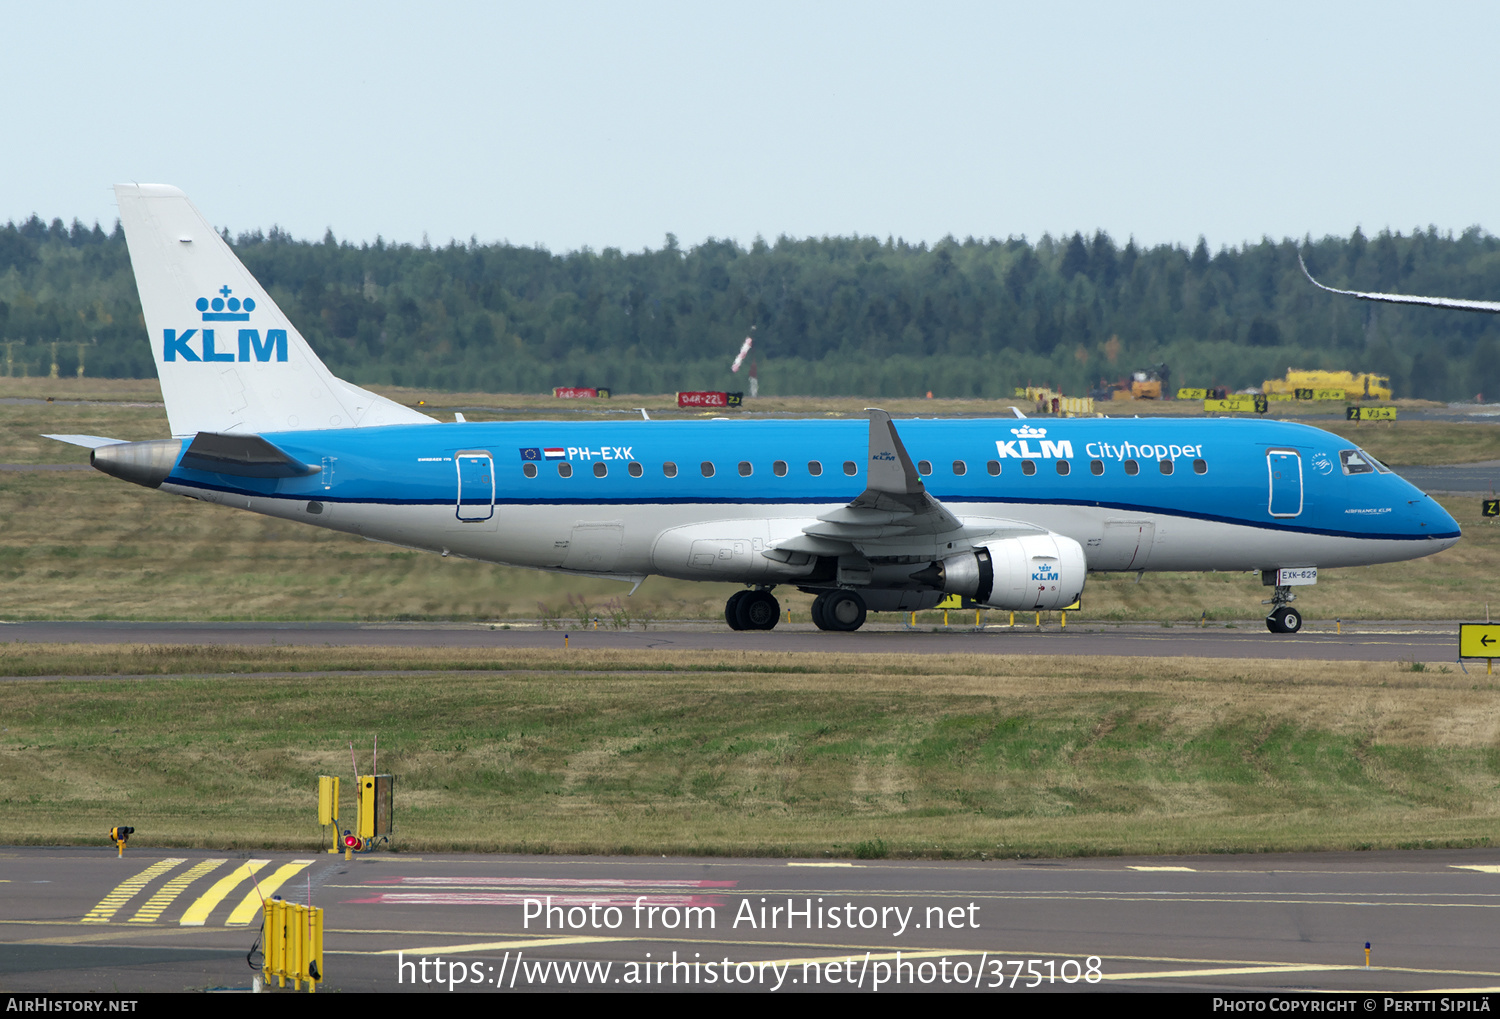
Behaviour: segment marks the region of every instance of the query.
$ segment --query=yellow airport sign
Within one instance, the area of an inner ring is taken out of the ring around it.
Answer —
[[[1378,420],[1393,421],[1397,420],[1397,407],[1360,407],[1350,406],[1346,412],[1347,419],[1357,421],[1374,421]]]
[[[1487,659],[1500,658],[1500,624],[1460,624],[1460,658],[1482,658]]]
[[[1203,400],[1208,398],[1208,393],[1207,389],[1201,388],[1180,388],[1177,392],[1177,399],[1182,400]]]

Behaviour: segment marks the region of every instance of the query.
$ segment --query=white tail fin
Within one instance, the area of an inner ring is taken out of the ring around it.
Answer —
[[[177,437],[201,432],[253,433],[434,422],[430,417],[334,377],[222,239],[180,190],[166,185],[121,184],[115,191],[172,432]]]

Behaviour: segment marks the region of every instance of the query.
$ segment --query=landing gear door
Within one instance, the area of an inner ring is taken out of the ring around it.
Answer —
[[[491,520],[494,514],[495,490],[494,466],[491,455],[484,451],[459,451],[454,457],[457,470],[457,485],[456,516],[459,521],[474,522]]]
[[[1301,459],[1298,451],[1290,449],[1268,449],[1267,454],[1269,481],[1269,515],[1279,518],[1292,518],[1301,514],[1303,507],[1303,481]]]

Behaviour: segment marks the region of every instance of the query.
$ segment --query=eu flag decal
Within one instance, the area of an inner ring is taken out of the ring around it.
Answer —
[[[541,448],[531,447],[529,448],[522,448],[519,450],[522,461],[539,461],[541,458]]]

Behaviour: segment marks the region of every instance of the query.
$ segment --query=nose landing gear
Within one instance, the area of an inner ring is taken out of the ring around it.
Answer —
[[[1283,634],[1296,633],[1302,628],[1303,621],[1300,613],[1288,604],[1297,597],[1290,593],[1289,586],[1276,586],[1273,598],[1264,601],[1263,604],[1270,604],[1272,607],[1266,619],[1266,626],[1270,632]]]

